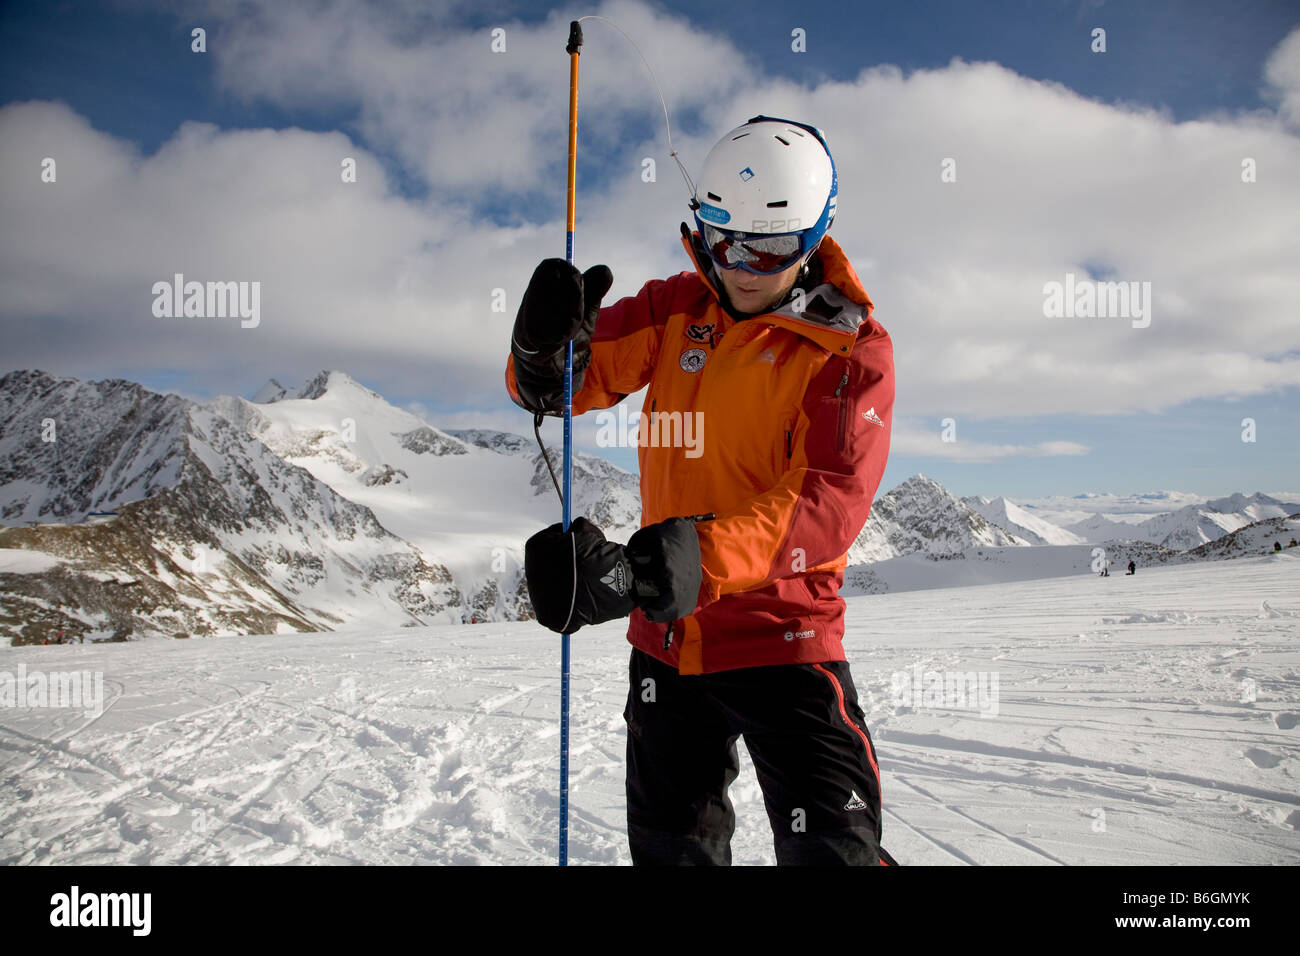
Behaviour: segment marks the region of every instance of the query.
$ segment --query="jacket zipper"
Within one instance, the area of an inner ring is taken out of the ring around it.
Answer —
[[[843,451],[845,446],[847,411],[847,399],[840,394],[849,381],[847,369],[843,374],[834,394],[839,400],[839,407],[836,451]]]
[[[663,648],[666,652],[670,648],[672,641],[672,636],[674,624],[676,622],[670,622],[667,627],[664,640]]]

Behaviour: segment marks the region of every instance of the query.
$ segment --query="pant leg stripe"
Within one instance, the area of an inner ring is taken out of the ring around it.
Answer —
[[[835,675],[820,664],[812,664],[814,668],[824,674],[830,682],[836,694],[840,714],[844,721],[859,737],[863,742],[869,761],[877,782],[877,791],[880,792],[880,777],[874,753],[866,734],[850,719],[847,712],[843,688]]]

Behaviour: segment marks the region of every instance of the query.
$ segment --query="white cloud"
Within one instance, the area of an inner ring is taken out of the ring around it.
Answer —
[[[431,185],[438,196],[478,197],[490,191],[520,194],[563,178],[567,137],[568,59],[564,52],[571,14],[554,11],[541,23],[527,24],[508,19],[471,31],[449,25],[415,34],[403,33],[410,12],[390,4],[337,2],[315,4],[313,9],[273,2],[243,5],[237,18],[217,4],[211,13],[221,19],[220,41],[212,46],[219,82],[238,97],[294,108],[347,105],[356,107],[358,128],[373,148],[390,150]],[[615,0],[597,8],[636,40],[650,62],[659,64],[658,79],[666,97],[676,108],[720,106],[754,69],[731,45],[693,30],[685,20],[656,12],[645,4]],[[662,118],[650,79],[626,41],[604,23],[587,20],[580,64],[584,148],[606,143],[627,124],[629,112],[643,118],[650,133]],[[685,65],[708,62],[714,82],[701,85],[696,70]],[[493,51],[495,30],[502,30],[503,52]]]
[[[568,17],[555,14],[538,26],[506,21],[508,53],[492,54],[487,30],[416,31],[418,4],[241,4],[239,19],[213,8],[209,47],[228,90],[293,111],[356,106],[354,135],[284,130],[230,130],[188,122],[154,156],[144,157],[58,103],[13,104],[0,110],[0,169],[28,171],[0,179],[0,278],[9,362],[93,375],[105,366],[192,369],[195,390],[230,391],[229,367],[240,366],[250,392],[270,376],[293,382],[324,368],[341,368],[381,389],[453,408],[501,408],[508,330],[535,262],[562,253]],[[907,75],[888,65],[808,88],[770,77],[729,40],[630,0],[598,7],[634,36],[656,70],[676,120],[675,141],[687,165],[697,170],[715,137],[757,111],[803,118],[826,129],[842,178],[835,235],[854,261],[895,344],[900,416],[996,416],[1157,410],[1198,398],[1238,398],[1300,384],[1299,235],[1294,228],[1300,139],[1277,118],[1261,112],[1178,123],[1159,113],[1101,104],[992,64],[959,62]],[[613,266],[616,297],[687,267],[676,229],[686,212],[684,186],[666,154],[658,99],[635,54],[604,24],[588,23],[582,62],[581,151],[603,159],[608,182],[579,186],[578,259]],[[149,313],[151,283],[180,271],[193,278],[261,280],[263,319],[258,330],[207,320],[155,320]],[[1092,266],[1117,279],[1151,283],[1155,311],[1149,329],[1116,319],[1044,318],[1043,285]],[[1269,80],[1284,91],[1279,117],[1294,116],[1297,32],[1268,61]],[[394,194],[378,158],[384,151],[431,188],[427,201]],[[969,446],[952,454],[1024,455],[1048,452],[1042,446]],[[503,228],[482,213],[484,202],[533,210]],[[359,183],[342,185],[338,165],[345,155],[358,158]],[[43,156],[59,158],[59,183],[39,182]],[[641,182],[641,158],[657,157],[658,182]],[[1257,161],[1259,182],[1241,182],[1242,157]],[[957,160],[957,183],[940,183],[940,162]],[[491,311],[495,289],[505,290],[506,312]]]
[[[964,440],[944,441],[940,432],[919,429],[912,425],[895,421],[890,450],[892,455],[908,458],[927,458],[969,463],[987,463],[1022,457],[1086,456],[1092,450],[1087,446],[1074,442],[1061,440],[1024,444],[999,444]]]
[[[1266,94],[1278,103],[1279,113],[1291,126],[1300,128],[1300,27],[1291,31],[1272,53],[1265,65]]]

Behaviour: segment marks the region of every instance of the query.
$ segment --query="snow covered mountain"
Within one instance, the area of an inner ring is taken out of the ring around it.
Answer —
[[[1086,539],[1077,534],[1035,515],[1004,497],[990,498],[979,496],[962,497],[961,501],[992,524],[1033,545],[1068,545],[1085,543]]]
[[[272,397],[262,404],[235,398],[220,399],[224,414],[284,459],[303,468],[349,500],[368,507],[388,529],[416,546],[429,560],[449,569],[465,599],[465,617],[480,620],[510,620],[532,617],[522,570],[523,545],[528,536],[559,519],[559,501],[536,443],[520,436],[480,429],[447,433],[396,407],[342,371],[324,371],[293,391],[272,380],[258,394]],[[639,527],[640,511],[638,478],[600,458],[576,453],[572,464],[573,515],[585,515],[602,528],[611,540],[625,540]],[[550,449],[553,466],[560,468],[560,450]]]
[[[289,396],[291,391],[274,379],[270,379],[250,400],[255,403],[270,403]]]
[[[1300,505],[1288,504],[1261,493],[1248,496],[1239,493],[1230,496],[1210,500],[1198,505],[1190,505],[1168,514],[1153,517],[1135,528],[1143,540],[1151,541],[1178,550],[1192,549],[1264,519],[1283,517],[1300,511]]]
[[[1087,494],[1066,498],[1023,499],[1015,504],[1034,516],[1047,521],[1089,543],[1098,543],[1110,540],[1145,541],[1177,550],[1193,548],[1256,521],[1300,511],[1300,505],[1293,500],[1283,500],[1261,493],[1247,495],[1239,493],[1216,499],[1206,500],[1183,492],[1162,491],[1133,495]]]
[[[111,511],[121,503],[145,498],[177,483],[185,455],[189,403],[179,397],[154,394],[128,381],[79,382],[38,371],[16,371],[0,377],[0,524],[22,524],[35,521],[80,521],[88,511]]]
[[[1003,498],[967,497],[959,503],[984,517],[995,531],[1012,532],[1010,545],[1035,544],[1034,548],[1009,547],[973,530],[967,545],[965,536],[939,534],[925,547],[919,547],[915,531],[926,525],[903,518],[911,533],[887,533],[882,544],[879,528],[873,530],[876,511],[850,554],[843,594],[854,595],[989,584],[1096,573],[1100,561],[1105,560],[1111,574],[1123,573],[1131,559],[1138,569],[1266,553],[1278,539],[1284,547],[1300,528],[1300,520],[1282,516],[1300,512],[1300,506],[1287,504],[1266,495],[1233,494],[1132,523],[1097,514],[1065,530]],[[943,513],[946,491],[918,475],[877,501],[885,506],[885,518],[900,507],[896,499],[911,485],[903,514]],[[949,513],[948,522],[957,528],[963,525]],[[1179,495],[1161,492],[1162,500]]]
[[[1085,519],[1067,526],[1063,529],[1088,542],[1097,542],[1114,539],[1147,540],[1141,531],[1137,530],[1148,518],[1143,518],[1139,521],[1118,520],[1116,516],[1104,514],[1093,514]]]
[[[941,562],[923,552],[897,555],[870,563],[852,564],[845,571],[844,595],[872,594],[1027,581],[1056,577],[1096,575],[1103,560],[1112,575],[1123,575],[1131,560],[1140,574],[1156,567],[1272,554],[1275,541],[1288,553],[1291,540],[1300,540],[1300,508],[1295,508],[1296,516],[1266,518],[1191,549],[1179,549],[1127,535],[1121,538],[1083,544],[1024,547],[972,547]],[[1246,496],[1235,495],[1217,501],[1229,507]]]
[[[0,631],[25,642],[59,630],[102,636],[136,634],[193,635],[331,629],[350,624],[389,626],[532,617],[522,570],[523,543],[529,535],[557,520],[559,508],[550,473],[532,438],[485,429],[441,431],[339,371],[323,371],[294,389],[271,379],[251,401],[226,395],[200,405],[120,380],[81,382],[35,370],[0,376],[0,526],[0,599]],[[1265,495],[1234,495],[1150,517],[1122,512],[1063,528],[1039,510],[1000,498],[957,498],[931,479],[919,474],[879,497],[849,552],[848,593],[1024,579],[1090,571],[1097,544],[1105,548],[1113,573],[1131,558],[1141,567],[1258,552],[1254,537],[1187,552],[1211,538],[1300,510]],[[640,524],[639,479],[600,457],[574,455],[574,515],[587,515],[613,540],[627,540]],[[1151,501],[1122,501],[1135,508],[1186,497],[1162,492]],[[562,450],[548,449],[558,470]],[[1091,496],[1099,507],[1116,496]],[[90,524],[90,512],[111,513]]]
[[[603,529],[610,539],[624,540],[640,528],[639,477],[602,458],[576,451],[572,458],[571,490],[573,495],[575,515],[583,515]],[[448,434],[469,444],[499,454],[526,458],[531,464],[533,474],[529,484],[534,494],[546,500],[546,520],[552,524],[559,504],[550,471],[535,441],[513,434],[483,429],[449,430]],[[558,479],[562,460],[562,448],[547,444],[547,454]]]
[[[1028,545],[1025,541],[991,523],[932,479],[918,473],[875,500],[867,522],[848,552],[848,564],[869,563],[899,556],[918,553],[934,558],[953,557],[979,545],[995,547]]]
[[[0,515],[10,527],[0,534],[0,548],[27,548],[53,557],[0,572],[0,628],[21,643],[62,628],[73,634],[190,634],[326,629],[361,620],[389,625],[459,620],[461,599],[446,568],[428,563],[417,549],[385,529],[369,509],[348,500],[308,472],[283,460],[228,417],[231,399],[200,405],[120,380],[82,382],[37,371],[18,371],[0,377]],[[100,524],[76,524],[92,511],[117,512]]]
[[[1068,496],[1029,497],[1017,499],[1016,504],[1033,514],[1060,527],[1069,529],[1093,515],[1104,515],[1121,524],[1139,523],[1157,514],[1166,514],[1186,506],[1203,503],[1204,497],[1182,491],[1162,490],[1131,494],[1089,492]]]

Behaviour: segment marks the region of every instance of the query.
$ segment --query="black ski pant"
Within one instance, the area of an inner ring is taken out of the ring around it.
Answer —
[[[635,648],[630,661],[630,690],[624,717],[628,727],[627,776],[628,835],[634,865],[730,865],[735,816],[727,790],[739,773],[736,740],[743,735],[762,789],[779,865],[897,865],[881,847],[881,801],[877,762],[846,662],[755,667],[689,677]]]

